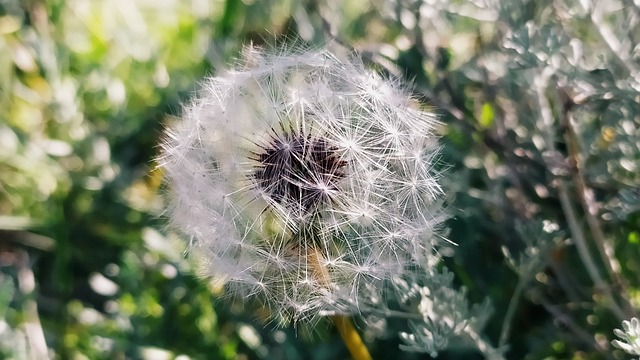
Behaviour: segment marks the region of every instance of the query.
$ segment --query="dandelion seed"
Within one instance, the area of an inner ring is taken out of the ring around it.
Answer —
[[[250,47],[244,53],[242,65],[205,81],[202,91],[185,109],[181,120],[168,128],[160,161],[169,181],[171,194],[167,214],[173,226],[191,241],[190,252],[202,260],[205,276],[225,279],[230,294],[261,301],[277,319],[312,320],[326,313],[350,314],[365,312],[362,289],[383,288],[384,282],[409,274],[418,266],[432,266],[438,261],[437,248],[443,240],[433,235],[444,218],[439,200],[442,194],[434,168],[437,156],[436,137],[433,132],[438,122],[431,113],[420,110],[401,85],[368,72],[355,56],[342,58],[325,49],[313,50],[288,49],[277,54]]]

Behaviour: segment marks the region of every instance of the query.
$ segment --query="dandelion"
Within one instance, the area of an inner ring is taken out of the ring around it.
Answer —
[[[181,120],[167,130],[160,162],[168,178],[171,190],[168,216],[174,228],[190,241],[190,253],[198,257],[204,265],[204,274],[213,278],[224,278],[230,294],[260,301],[275,318],[296,321],[312,321],[326,314],[356,314],[369,311],[365,288],[383,288],[387,281],[436,265],[438,244],[442,242],[435,232],[444,219],[440,203],[442,191],[434,168],[439,148],[434,132],[438,123],[433,114],[422,110],[397,81],[387,80],[365,69],[355,56],[338,56],[326,49],[287,49],[277,53],[249,47],[244,53],[240,65],[205,81],[202,91],[185,109]]]

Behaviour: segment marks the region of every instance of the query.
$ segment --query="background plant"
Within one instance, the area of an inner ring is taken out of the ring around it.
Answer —
[[[0,288],[0,344],[4,355],[18,357],[44,350],[63,358],[170,358],[181,355],[197,358],[235,358],[239,353],[251,358],[301,358],[330,359],[346,355],[331,329],[319,328],[313,342],[289,329],[262,328],[241,308],[218,306],[216,291],[196,280],[179,244],[156,218],[162,203],[155,194],[161,178],[150,170],[165,117],[179,114],[180,105],[197,87],[197,81],[237,55],[242,44],[269,42],[278,35],[296,36],[313,43],[337,41],[359,50],[375,69],[414,81],[416,93],[437,109],[443,122],[444,160],[449,163],[450,207],[454,212],[449,238],[459,244],[444,261],[454,275],[448,288],[457,291],[464,285],[469,303],[481,303],[488,295],[495,309],[483,332],[493,345],[509,345],[506,358],[624,358],[625,352],[610,345],[621,322],[637,315],[640,243],[640,167],[639,5],[632,1],[357,1],[205,1],[177,2],[112,1],[108,2],[72,1],[21,2],[6,0],[0,2],[0,233],[2,277]],[[370,343],[375,358],[397,358],[401,339],[393,336]],[[473,346],[455,346],[439,355],[442,359],[479,356]],[[406,323],[391,321],[384,324],[389,334],[407,330]],[[374,332],[382,319],[368,319],[368,330]],[[429,355],[403,353],[405,359]]]

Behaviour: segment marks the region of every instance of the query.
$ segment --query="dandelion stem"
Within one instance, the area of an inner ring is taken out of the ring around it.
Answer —
[[[349,317],[341,315],[335,315],[331,317],[347,348],[352,356],[353,360],[370,360],[371,356],[358,333],[354,327]],[[330,283],[330,275],[326,268],[322,263],[322,255],[317,247],[311,247],[307,255],[307,261],[313,269],[313,274],[324,286],[328,286]]]
[[[372,360],[371,356],[368,350],[364,344],[361,338],[348,317],[340,315],[334,315],[332,319],[351,355],[354,360]]]

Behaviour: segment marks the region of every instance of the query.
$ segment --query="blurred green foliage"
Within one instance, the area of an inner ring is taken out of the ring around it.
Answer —
[[[271,44],[284,37],[319,44],[336,41],[359,51],[374,69],[415,82],[415,95],[437,110],[443,122],[444,162],[451,164],[446,176],[452,217],[449,238],[459,244],[445,262],[473,301],[480,302],[488,295],[496,310],[485,333],[495,345],[508,345],[508,359],[624,359],[622,352],[611,347],[612,331],[640,308],[640,169],[640,6],[634,1],[429,1],[407,0],[308,1],[48,0],[0,0],[0,322],[0,356],[4,358],[117,359],[329,359],[348,357],[334,330],[323,325],[311,336],[302,336],[305,330],[264,327],[242,305],[220,302],[221,290],[202,281],[184,255],[184,244],[162,225],[161,175],[152,163],[164,124],[180,114],[181,104],[197,89],[199,80],[235,58],[244,43]],[[366,338],[375,358],[424,358],[428,355],[400,353],[397,338]],[[480,357],[463,344],[439,355],[444,359]]]

